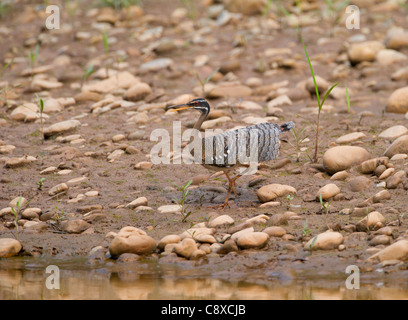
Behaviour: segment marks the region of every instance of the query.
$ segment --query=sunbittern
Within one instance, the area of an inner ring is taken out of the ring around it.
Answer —
[[[279,153],[280,143],[280,133],[291,130],[296,125],[291,121],[280,126],[273,123],[262,123],[202,138],[198,140],[201,144],[200,163],[208,169],[216,171],[223,171],[227,178],[229,183],[228,193],[224,203],[215,207],[222,208],[229,207],[228,201],[231,191],[236,195],[235,182],[243,174],[239,174],[232,178],[229,176],[228,172],[235,169],[239,166],[248,166],[248,164],[240,162],[240,159],[248,160],[248,156],[251,152],[255,154],[255,160],[261,162],[276,159]],[[177,111],[191,109],[200,111],[201,115],[194,126],[193,134],[189,142],[200,136],[199,132],[203,123],[209,115],[210,109],[209,103],[204,98],[198,98],[184,104],[166,107],[166,110]],[[190,153],[195,156],[194,148]]]

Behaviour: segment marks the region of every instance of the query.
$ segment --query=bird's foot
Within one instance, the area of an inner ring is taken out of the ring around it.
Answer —
[[[225,203],[219,205],[213,206],[209,206],[209,208],[211,208],[219,210],[224,210],[226,208],[230,208],[228,201],[223,202]]]

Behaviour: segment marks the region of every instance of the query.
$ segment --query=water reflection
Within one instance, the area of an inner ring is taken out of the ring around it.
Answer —
[[[16,260],[11,263],[9,258],[7,263],[0,261],[0,300],[31,299],[42,299],[47,300],[54,299],[63,300],[90,299],[95,300],[102,299],[106,300],[115,299],[135,299],[140,300],[153,299],[157,300],[164,299],[212,299],[251,300],[274,299],[284,300],[295,299],[408,299],[408,288],[377,287],[376,285],[362,285],[360,290],[348,290],[341,286],[333,287],[326,287],[317,282],[298,281],[289,285],[283,285],[277,281],[272,281],[267,284],[256,284],[243,281],[227,281],[209,277],[193,276],[184,269],[181,275],[175,270],[163,273],[163,269],[144,264],[120,270],[115,270],[115,266],[99,268],[91,268],[83,263],[80,268],[78,263],[66,264],[60,264],[60,290],[48,290],[45,283],[47,275],[45,271],[46,263],[34,263]]]

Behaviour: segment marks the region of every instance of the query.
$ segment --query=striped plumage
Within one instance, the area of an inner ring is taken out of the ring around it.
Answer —
[[[194,131],[190,141],[190,150],[196,161],[200,163],[205,167],[211,170],[223,171],[227,177],[229,182],[229,187],[226,200],[223,205],[217,206],[223,208],[228,207],[228,201],[231,190],[236,194],[235,186],[235,182],[241,175],[232,178],[227,174],[230,170],[234,169],[238,166],[247,166],[248,162],[262,162],[272,160],[278,157],[280,145],[280,133],[291,130],[295,124],[291,121],[280,126],[272,123],[263,123],[229,131],[211,136],[207,136],[201,139],[197,139],[202,124],[207,117],[210,111],[210,107],[207,101],[202,98],[197,98],[185,104],[167,107],[166,110],[171,110],[176,111],[190,109],[199,110],[201,115],[194,127]],[[194,141],[199,141],[199,146],[192,145]],[[199,149],[201,152],[194,152]]]

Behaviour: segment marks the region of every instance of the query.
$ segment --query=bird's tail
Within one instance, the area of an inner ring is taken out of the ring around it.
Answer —
[[[295,123],[292,121],[285,123],[281,125],[280,126],[281,132],[289,131],[295,127]]]

